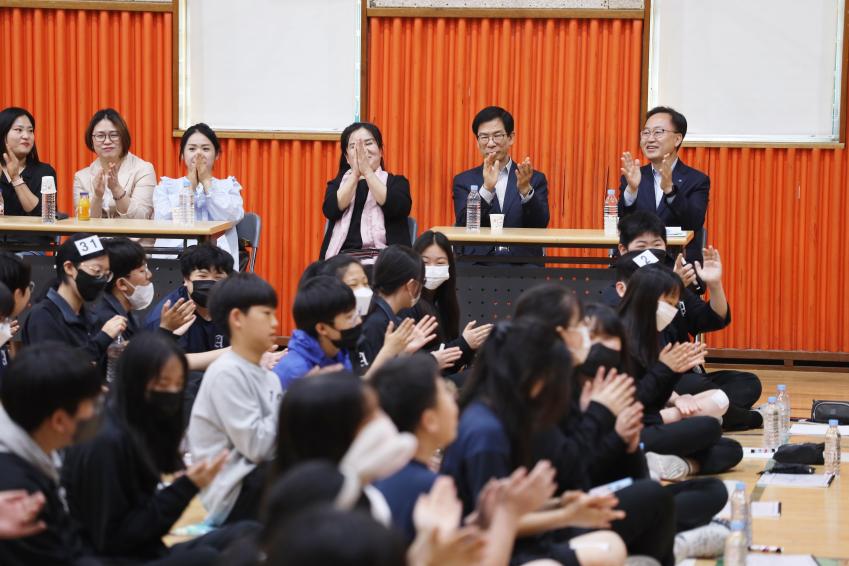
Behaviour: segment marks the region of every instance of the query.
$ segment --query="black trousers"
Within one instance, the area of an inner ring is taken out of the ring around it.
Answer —
[[[762,427],[762,418],[759,413],[751,410],[760,397],[762,390],[761,382],[755,374],[747,372],[728,370],[705,373],[697,373],[691,372],[683,374],[675,387],[675,391],[680,394],[695,394],[714,389],[720,389],[728,396],[730,404],[727,412],[723,418],[723,427],[727,430],[744,430]]]
[[[692,417],[675,423],[665,424],[647,424],[640,435],[646,451],[689,458],[695,461],[699,464],[701,474],[717,474],[731,469],[742,460],[743,454],[741,445],[732,439],[722,438],[722,429],[718,421],[712,417]]]
[[[238,522],[245,521],[256,521],[259,516],[259,509],[266,487],[268,474],[271,462],[264,462],[257,465],[256,468],[243,478],[240,492],[233,508],[224,523],[226,525],[231,525]]]
[[[721,480],[714,478],[697,478],[667,485],[663,489],[673,494],[676,520],[676,533],[692,529],[708,524],[715,515],[721,511],[727,501],[728,495],[727,489]]]
[[[618,508],[625,511],[626,517],[613,523],[612,528],[625,542],[629,555],[637,554],[651,556],[665,566],[674,564],[673,545],[676,531],[675,506],[672,493],[653,480],[638,480],[632,485],[615,493],[620,502]]]

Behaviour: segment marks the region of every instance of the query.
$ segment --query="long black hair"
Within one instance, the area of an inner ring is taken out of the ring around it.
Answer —
[[[531,437],[534,432],[555,424],[566,415],[570,401],[572,365],[572,358],[563,340],[544,323],[531,317],[524,317],[513,322],[498,322],[482,347],[460,400],[460,407],[464,408],[474,401],[480,401],[488,405],[502,422],[511,445],[511,455],[514,466],[529,465],[531,461]]]
[[[626,291],[618,307],[619,314],[625,328],[626,335],[629,340],[629,348],[628,352],[633,359],[644,368],[648,368],[658,360],[659,352],[658,331],[656,317],[658,302],[662,296],[673,294],[680,296],[683,291],[682,280],[670,269],[660,264],[652,264],[641,268],[629,279]]]
[[[344,456],[354,439],[359,427],[366,415],[366,385],[358,378],[346,371],[300,379],[290,386],[282,400],[278,422],[276,469],[275,478],[296,464],[307,460],[322,459],[338,464]]]
[[[113,386],[113,397],[110,407],[119,421],[128,428],[142,455],[142,460],[156,477],[164,473],[172,473],[182,468],[179,446],[184,432],[184,421],[181,409],[168,419],[152,418],[147,400],[148,385],[157,378],[167,362],[176,357],[180,363],[183,373],[182,395],[185,389],[188,372],[188,365],[184,352],[175,342],[157,332],[144,331],[134,335],[119,360],[116,380]]]
[[[421,306],[424,313],[436,316],[440,323],[439,325],[440,341],[445,342],[457,339],[460,334],[460,311],[456,287],[457,278],[456,265],[450,242],[444,234],[428,230],[419,236],[412,248],[421,255],[430,245],[437,245],[448,257],[449,279],[441,284],[436,290],[423,289]]]
[[[23,108],[17,107],[8,107],[0,112],[0,161],[3,161],[2,157],[3,153],[7,153],[6,138],[14,123],[20,116],[25,116],[30,120],[34,132],[36,124],[33,116],[30,112]],[[34,138],[32,147],[26,158],[26,165],[35,165],[40,163]]]
[[[425,274],[425,266],[418,252],[407,246],[399,245],[391,245],[380,252],[373,268],[372,285],[374,291],[386,295],[391,295],[412,279],[423,285]]]
[[[351,135],[356,131],[360,129],[366,129],[374,137],[375,141],[382,152],[384,146],[381,132],[377,126],[368,122],[355,122],[345,128],[340,137],[340,148],[341,152],[339,166],[337,174],[338,180],[351,168],[347,160],[347,149]],[[385,169],[383,158],[381,158],[381,167]]]

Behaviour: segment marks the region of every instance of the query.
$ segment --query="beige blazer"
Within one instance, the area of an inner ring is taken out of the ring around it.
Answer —
[[[102,198],[95,196],[93,189],[93,180],[102,169],[100,161],[96,160],[89,166],[80,170],[75,173],[73,186],[74,194],[74,205],[75,211],[78,201],[80,192],[88,192],[91,202],[91,218],[105,218],[123,217],[137,219],[150,219],[153,215],[153,194],[156,183],[156,176],[153,165],[132,154],[128,153],[123,160],[118,172],[118,182],[127,192],[130,200],[127,212],[123,214],[119,213],[110,190],[106,188]]]

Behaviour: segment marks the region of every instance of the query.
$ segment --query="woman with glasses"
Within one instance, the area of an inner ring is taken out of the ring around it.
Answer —
[[[120,316],[114,316],[101,326],[96,326],[84,304],[94,302],[101,294],[112,277],[107,252],[97,236],[85,233],[77,233],[64,242],[56,251],[56,263],[57,281],[48,291],[46,297],[34,305],[23,327],[22,340],[25,346],[49,340],[61,342],[82,350],[94,364],[100,362],[105,358],[106,349],[115,338],[126,330],[127,318]]]
[[[404,176],[391,174],[384,170],[382,134],[375,124],[356,122],[345,128],[340,139],[341,152],[338,172],[335,178],[328,181],[323,206],[323,212],[329,223],[320,251],[320,259],[327,259],[343,253],[355,256],[366,264],[373,263],[380,250],[394,244],[411,245],[408,223],[412,202],[408,180]]]
[[[141,219],[150,219],[153,214],[153,192],[157,181],[153,165],[130,153],[131,137],[126,123],[117,111],[111,108],[97,110],[85,130],[85,145],[98,156],[90,165],[76,172],[74,178],[74,205],[76,210],[81,193],[87,193],[90,200],[90,216],[94,218],[109,217],[121,217]]]

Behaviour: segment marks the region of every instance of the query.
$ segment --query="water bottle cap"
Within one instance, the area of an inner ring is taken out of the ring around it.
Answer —
[[[608,189],[607,192],[608,196],[612,196],[615,195],[615,190],[613,189]]]
[[[733,532],[739,532],[744,530],[745,528],[745,523],[742,521],[736,520],[731,522],[730,526],[730,530]]]
[[[768,403],[773,404],[776,402],[776,397],[772,396],[768,398]]]
[[[736,489],[741,490],[745,490],[746,486],[745,482],[740,481],[742,482],[737,482],[736,487]]]
[[[786,385],[784,384],[780,384],[777,386],[777,390],[780,391],[785,391],[786,389]]]
[[[839,424],[839,420],[837,419],[829,419],[828,423],[830,427],[831,426],[838,426]]]

